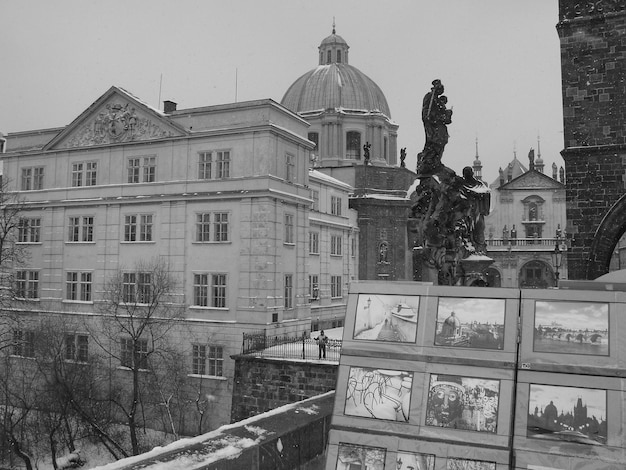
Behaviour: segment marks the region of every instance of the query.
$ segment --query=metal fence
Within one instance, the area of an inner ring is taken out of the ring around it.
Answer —
[[[251,333],[243,333],[242,354],[246,354],[264,357],[291,359],[338,361],[341,353],[342,340],[329,339],[325,349],[325,357],[319,347],[319,345],[315,338],[304,336],[293,336],[283,335],[267,336],[264,331]]]

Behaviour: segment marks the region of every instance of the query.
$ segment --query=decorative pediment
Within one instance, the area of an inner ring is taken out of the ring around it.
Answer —
[[[52,140],[45,148],[47,150],[72,148],[152,140],[185,135],[184,129],[169,120],[167,116],[145,104],[130,94],[119,88],[113,87],[108,91]]]
[[[500,189],[509,190],[536,189],[534,190],[564,189],[564,185],[561,183],[535,170],[530,170],[504,185]]]

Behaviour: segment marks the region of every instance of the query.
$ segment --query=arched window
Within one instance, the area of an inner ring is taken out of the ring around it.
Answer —
[[[346,159],[360,159],[361,153],[361,134],[356,131],[349,131],[346,135]]]
[[[327,64],[330,64],[332,61],[332,52],[333,51],[329,50],[327,52]]]
[[[336,55],[337,60],[336,61],[337,63],[341,63],[341,50],[337,50]]]
[[[521,288],[540,288],[544,289],[554,284],[551,273],[551,270],[546,263],[538,260],[534,260],[525,264],[520,271],[519,286]]]

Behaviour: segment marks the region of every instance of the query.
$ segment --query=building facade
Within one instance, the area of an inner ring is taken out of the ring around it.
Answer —
[[[17,241],[29,250],[30,258],[17,271],[19,298],[14,308],[26,317],[38,310],[73,320],[97,316],[108,278],[123,272],[125,285],[131,292],[141,292],[147,275],[136,268],[156,258],[165,264],[176,282],[175,303],[184,309],[184,327],[172,335],[185,358],[189,379],[207,381],[216,400],[207,430],[229,422],[234,363],[230,356],[241,352],[242,332],[264,330],[268,334],[302,334],[316,327],[337,324],[345,313],[348,283],[358,270],[356,213],[348,208],[349,185],[324,175],[310,175],[310,155],[313,145],[307,138],[309,123],[276,102],[268,100],[177,110],[174,103],[166,102],[165,113],[152,108],[121,88],[112,87],[66,127],[8,134],[3,179],[25,202]],[[195,370],[198,361],[208,361],[214,366]],[[111,348],[124,348],[122,339]],[[97,347],[88,336],[88,348]]]
[[[551,177],[544,174],[544,166],[539,149],[536,161],[535,152],[532,148],[528,153],[529,163],[528,168],[519,161],[516,155],[503,171],[500,167],[500,177],[490,184],[491,194],[491,210],[485,221],[488,255],[495,260],[488,271],[489,285],[495,287],[544,288],[557,286],[558,279],[567,279],[567,270],[566,215],[564,174],[553,165]],[[474,164],[474,172],[479,175],[481,164],[477,154]]]

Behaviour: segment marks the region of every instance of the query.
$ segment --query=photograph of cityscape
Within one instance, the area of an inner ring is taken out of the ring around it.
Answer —
[[[387,420],[408,422],[411,393],[413,377],[413,373],[401,371],[367,368],[351,367],[349,375],[344,412],[346,415],[367,417]]]
[[[481,461],[477,460],[464,459],[448,458],[447,463],[446,470],[496,470],[496,462]]]
[[[495,380],[448,375],[431,374],[426,413],[426,425],[450,428],[496,433],[500,382]]]
[[[435,470],[435,455],[409,452],[397,452],[396,470]]]
[[[338,456],[336,470],[373,469],[384,470],[385,466],[386,449],[382,448],[363,446],[345,443],[340,443],[338,447]]]
[[[504,343],[504,329],[505,299],[466,298],[439,298],[435,339],[435,345],[484,349],[503,349]]]
[[[580,443],[598,445],[605,444],[607,439],[606,404],[606,390],[535,384],[530,384],[529,402],[527,428],[527,436],[535,438],[551,438]]]
[[[415,342],[416,338],[419,301],[419,296],[383,295],[369,294],[358,296],[356,317],[353,338],[360,340],[369,340],[399,342]]]
[[[609,307],[607,303],[588,302],[546,301],[536,301],[535,306],[534,337],[533,346],[534,352],[545,352],[596,355],[609,355]]]

